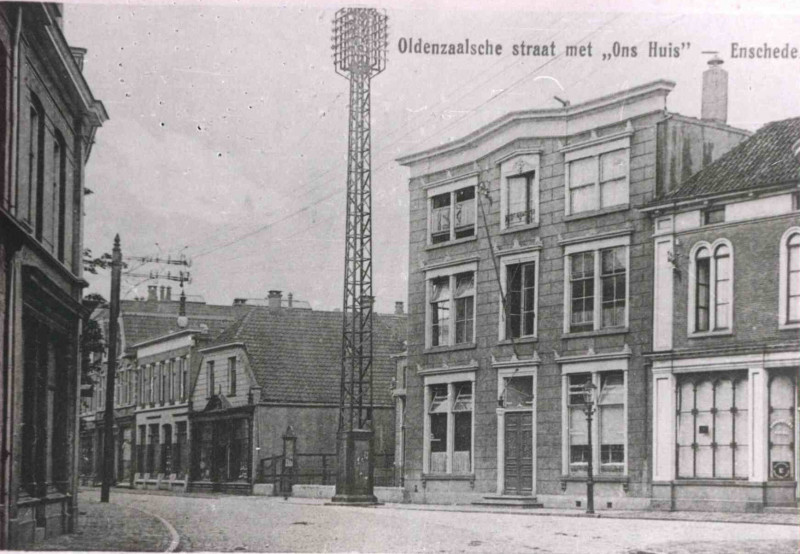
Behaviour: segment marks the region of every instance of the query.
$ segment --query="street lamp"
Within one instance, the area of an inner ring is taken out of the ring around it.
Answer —
[[[594,490],[593,467],[592,425],[592,421],[593,415],[596,409],[594,393],[597,387],[590,381],[585,383],[581,391],[583,403],[582,407],[587,419],[588,451],[587,477],[586,481],[587,489],[587,503],[586,514],[594,514]]]

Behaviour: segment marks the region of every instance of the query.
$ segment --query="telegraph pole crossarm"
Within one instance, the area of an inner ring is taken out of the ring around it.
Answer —
[[[103,461],[103,475],[101,493],[101,502],[109,502],[110,488],[114,480],[114,404],[115,378],[117,359],[117,330],[119,313],[120,286],[122,263],[122,258],[119,233],[115,237],[112,253],[111,272],[111,285],[108,333],[108,350],[106,378],[104,428]]]

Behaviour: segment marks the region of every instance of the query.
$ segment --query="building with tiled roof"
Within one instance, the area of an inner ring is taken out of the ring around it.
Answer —
[[[170,288],[150,285],[147,298],[121,301],[117,350],[120,354],[115,383],[115,424],[118,444],[116,481],[120,484],[134,485],[138,474],[141,481],[145,474],[155,479],[162,475],[184,482],[188,466],[188,406],[192,381],[199,366],[197,348],[207,344],[244,314],[253,309],[260,300],[238,299],[231,305],[214,305],[203,302],[173,299]],[[91,397],[82,404],[82,476],[95,482],[101,479],[102,434],[106,376],[104,367],[94,378],[95,382]],[[105,336],[108,329],[108,306],[96,310],[93,316],[99,323]],[[288,298],[284,305],[310,312],[310,305],[305,301]]]
[[[800,117],[768,123],[723,156],[643,208],[653,221],[654,277],[652,351],[648,356],[652,367],[653,426],[652,469],[653,506],[669,509],[716,509],[758,511],[771,506],[796,506],[800,497],[798,473],[800,439],[797,404],[800,367],[800,161]]]
[[[222,332],[214,341],[200,349],[203,359],[192,386],[193,465],[190,471],[190,488],[249,492],[255,482],[269,480],[269,464],[283,454],[283,435],[290,425],[296,437],[296,452],[301,455],[295,469],[302,474],[319,466],[323,457],[327,460],[330,480],[334,474],[340,392],[342,312],[281,309],[276,306],[254,308]],[[406,316],[375,314],[373,321],[373,425],[378,463],[391,474],[394,451],[394,411],[391,388],[396,371],[395,355],[404,350]],[[220,449],[229,454],[215,458],[212,453]]]

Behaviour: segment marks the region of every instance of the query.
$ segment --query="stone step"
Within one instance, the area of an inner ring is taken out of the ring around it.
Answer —
[[[800,506],[766,506],[763,511],[764,513],[783,514],[791,514],[800,515]]]
[[[529,508],[541,508],[544,506],[537,501],[536,497],[530,496],[508,495],[496,495],[494,496],[485,496],[482,500],[473,502],[473,505],[506,507]]]

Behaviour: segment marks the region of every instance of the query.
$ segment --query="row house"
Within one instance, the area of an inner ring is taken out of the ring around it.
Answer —
[[[213,342],[199,349],[201,365],[193,375],[190,420],[191,445],[190,490],[209,490],[243,494],[251,494],[258,482],[270,482],[270,475],[283,469],[276,464],[284,454],[284,435],[289,431],[293,438],[291,465],[300,482],[316,471],[318,479],[328,475],[332,484],[336,469],[336,443],[340,397],[342,312],[287,309],[281,307],[282,294],[278,291],[270,291],[270,305],[253,309],[220,334]],[[374,314],[373,325],[373,421],[377,482],[383,477],[392,482],[394,475],[394,409],[391,390],[396,364],[393,356],[403,351],[405,336],[405,314]]]
[[[175,476],[178,481],[185,481],[186,469],[185,440],[187,436],[189,389],[192,369],[197,367],[196,347],[213,338],[251,307],[240,301],[234,306],[210,305],[200,301],[185,301],[182,309],[180,300],[173,300],[170,288],[151,285],[146,300],[121,300],[118,327],[118,359],[114,393],[115,403],[115,474],[112,480],[119,485],[134,486],[136,474]],[[81,475],[85,482],[97,483],[102,482],[106,370],[105,365],[95,379],[94,390],[81,415]],[[108,309],[104,308],[94,313],[107,337]]]
[[[715,63],[703,91],[703,102],[715,110],[698,120],[667,111],[667,98],[675,83],[659,80],[579,104],[559,108],[512,112],[462,138],[397,160],[410,170],[410,240],[408,354],[403,390],[405,490],[413,502],[492,502],[575,507],[585,501],[587,468],[591,452],[601,507],[648,507],[651,495],[650,378],[646,354],[652,349],[652,220],[640,210],[750,135],[725,123],[727,76]],[[590,438],[579,392],[587,384],[595,385],[597,412]]]
[[[109,118],[102,103],[95,98],[81,71],[86,50],[68,45],[62,27],[62,3],[0,3],[0,376],[2,432],[0,442],[0,548],[22,549],[48,537],[72,531],[77,515],[76,417],[79,399],[79,336],[83,310],[80,298],[86,283],[82,276],[84,174],[97,129]]]
[[[653,219],[654,280],[652,366],[653,505],[667,509],[705,509],[761,511],[765,506],[796,505],[798,497],[798,379],[800,371],[800,161],[792,146],[800,136],[800,117],[767,124],[733,150],[642,210]]]

